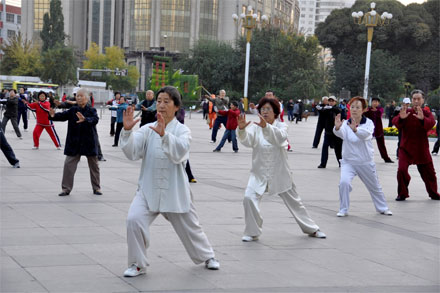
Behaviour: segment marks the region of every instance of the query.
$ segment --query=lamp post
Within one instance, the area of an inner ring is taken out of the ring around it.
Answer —
[[[366,60],[365,73],[364,86],[363,97],[368,100],[368,92],[369,74],[370,66],[371,50],[374,27],[388,25],[390,22],[393,16],[392,14],[384,11],[380,17],[374,9],[376,5],[373,1],[370,5],[371,11],[364,14],[362,11],[352,13],[352,17],[354,18],[354,22],[360,25],[364,24],[367,28],[367,49]]]
[[[247,6],[247,14],[243,13],[239,16],[236,14],[232,15],[234,22],[239,28],[240,24],[246,31],[246,58],[245,69],[244,92],[243,97],[244,103],[244,107],[246,111],[248,107],[248,80],[249,72],[250,50],[250,43],[252,36],[252,30],[257,27],[257,14],[252,14],[252,6]],[[261,15],[261,21],[265,23],[268,19],[266,15]]]

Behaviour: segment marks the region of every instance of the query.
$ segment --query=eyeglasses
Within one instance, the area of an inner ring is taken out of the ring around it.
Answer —
[[[274,110],[272,108],[268,107],[263,107],[265,108],[261,108],[260,111],[263,112],[271,112]]]

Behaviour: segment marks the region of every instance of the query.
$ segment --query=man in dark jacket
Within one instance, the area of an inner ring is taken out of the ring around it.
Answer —
[[[142,110],[140,126],[141,127],[146,124],[151,123],[156,121],[156,102],[154,98],[154,93],[151,89],[146,92],[146,97],[143,101],[136,105],[136,110]]]
[[[95,126],[98,122],[99,118],[97,114],[96,109],[89,106],[88,101],[87,93],[85,89],[81,89],[77,92],[76,99],[77,105],[64,112],[55,113],[54,109],[50,109],[50,119],[54,121],[68,121],[68,130],[66,140],[64,153],[66,157],[64,164],[62,184],[62,191],[58,196],[64,196],[69,195],[73,187],[74,176],[76,171],[77,165],[80,160],[81,156],[86,156],[88,161],[92,186],[94,195],[102,195],[100,188],[100,173],[98,163],[98,150]]]
[[[19,125],[21,116],[23,120],[23,127],[26,132],[28,125],[27,108],[26,103],[28,100],[26,95],[24,92],[24,88],[20,88],[19,90],[18,107],[18,112],[17,125]]]
[[[336,104],[337,102],[334,96],[330,96],[328,99],[329,105],[325,106],[323,111],[320,115],[324,122],[324,128],[325,132],[323,145],[322,150],[321,158],[321,162],[318,168],[325,168],[328,160],[328,147],[333,148],[340,168],[340,161],[342,158],[342,140],[333,133],[334,124],[335,116],[341,112],[341,110]]]
[[[317,148],[319,144],[321,138],[322,132],[324,129],[325,120],[324,122],[324,116],[321,115],[324,110],[324,109],[328,104],[328,97],[326,96],[325,95],[322,99],[322,103],[316,106],[316,109],[318,113],[318,120],[315,133],[314,139],[313,143],[312,148]]]
[[[18,118],[18,98],[16,94],[16,90],[15,89],[11,89],[9,93],[9,98],[1,100],[1,103],[6,104],[6,108],[1,125],[3,132],[5,132],[5,128],[7,124],[7,123],[10,119],[13,126],[13,127],[18,138],[22,139],[22,136],[18,126],[17,120]]]

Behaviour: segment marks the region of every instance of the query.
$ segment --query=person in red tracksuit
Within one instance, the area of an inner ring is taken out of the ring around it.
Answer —
[[[38,95],[40,101],[32,103],[27,103],[27,107],[32,111],[36,112],[36,116],[37,122],[33,132],[34,148],[35,150],[39,149],[39,139],[43,130],[45,129],[51,138],[57,148],[57,149],[61,149],[61,145],[60,140],[56,132],[52,121],[48,118],[50,107],[50,103],[47,99],[47,95],[44,91],[40,91]]]
[[[416,165],[419,172],[424,183],[429,196],[433,200],[440,200],[440,196],[438,192],[436,174],[431,155],[429,151],[429,144],[427,132],[433,128],[435,121],[431,112],[422,109],[424,102],[425,94],[420,90],[414,90],[411,94],[413,108],[409,109],[407,105],[403,104],[399,114],[393,118],[393,123],[398,129],[401,134],[401,139],[399,149],[398,158],[399,158],[397,175],[398,187],[398,192],[397,201],[405,201],[409,196],[408,186],[411,178],[408,172],[409,165]]]
[[[219,114],[226,116],[227,116],[226,130],[219,145],[212,151],[215,152],[220,152],[221,149],[224,145],[229,136],[230,138],[231,136],[233,150],[234,152],[238,152],[238,148],[235,129],[236,130],[238,124],[237,119],[240,114],[240,110],[238,108],[238,103],[234,100],[230,105],[230,110],[227,111],[219,110]]]

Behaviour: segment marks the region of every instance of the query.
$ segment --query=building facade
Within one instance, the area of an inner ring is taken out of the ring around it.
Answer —
[[[265,14],[269,20],[269,25],[275,26],[285,31],[298,32],[300,10],[298,0],[74,0],[61,0],[64,18],[65,33],[69,36],[66,40],[66,44],[72,45],[80,55],[89,48],[93,42],[99,45],[102,53],[108,46],[119,46],[125,50],[127,63],[138,68],[141,75],[139,90],[144,90],[147,78],[152,74],[152,56],[157,55],[172,56],[190,50],[198,40],[219,40],[233,43],[242,32],[232,20],[232,13],[241,14],[250,4],[253,8],[252,12],[260,17]],[[39,35],[42,29],[44,13],[48,12],[50,0],[22,0],[23,20],[22,32],[28,38],[36,42],[40,41]]]
[[[6,0],[2,0],[0,4],[0,46],[4,42],[8,42],[8,39],[15,36],[20,32],[21,28],[21,8],[17,6],[7,4]],[[3,53],[0,49],[0,60],[2,59]]]
[[[300,0],[299,3],[300,10],[299,29],[299,33],[306,35],[314,35],[315,29],[320,22],[324,22],[327,16],[335,9],[350,8],[354,4],[355,0]]]

